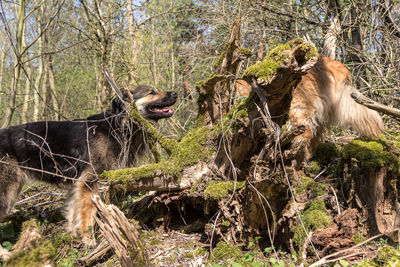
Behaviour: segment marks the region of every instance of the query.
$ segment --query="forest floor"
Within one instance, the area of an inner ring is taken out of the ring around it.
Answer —
[[[258,238],[245,242],[241,241],[233,242],[220,231],[212,224],[213,216],[206,217],[202,214],[190,213],[185,214],[185,210],[179,210],[180,200],[173,194],[160,194],[153,192],[139,192],[116,197],[112,203],[118,206],[129,219],[136,219],[139,223],[140,238],[144,243],[152,265],[158,266],[298,266],[302,263],[311,264],[318,260],[315,251],[329,263],[329,254],[352,248],[343,258],[336,256],[335,266],[392,266],[400,261],[400,252],[397,245],[384,235],[367,243],[367,237],[356,229],[362,229],[357,209],[343,208],[345,204],[339,192],[339,204],[332,195],[323,195],[324,202],[332,222],[322,229],[314,231],[312,239],[313,245],[305,242],[301,250],[267,247],[260,248]],[[84,246],[79,237],[72,236],[64,230],[66,222],[63,215],[63,206],[67,195],[66,191],[43,183],[35,183],[25,187],[12,213],[0,225],[0,242],[4,248],[12,251],[12,258],[2,266],[82,266],[87,265],[79,259],[90,254],[93,249]],[[32,220],[37,227],[38,237],[26,247],[18,248],[19,238]],[[114,252],[110,250],[89,266],[119,266],[119,261]],[[322,174],[319,169],[319,174],[310,176],[320,184],[335,186],[335,179],[328,171]],[[137,208],[136,203],[148,197],[152,201],[146,202],[147,209],[142,207],[136,214],[131,212]],[[96,241],[101,240],[101,234],[96,230]],[[336,139],[330,141],[349,143],[343,139]],[[213,247],[210,251],[210,240],[213,240]],[[178,204],[167,205],[176,200]],[[341,213],[337,213],[340,205]],[[205,207],[201,207],[196,211],[200,211]]]

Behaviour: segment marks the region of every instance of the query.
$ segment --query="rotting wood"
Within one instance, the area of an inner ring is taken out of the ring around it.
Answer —
[[[94,263],[102,259],[107,253],[111,248],[108,242],[105,238],[102,238],[97,246],[87,255],[79,259],[79,261],[83,264],[87,266],[92,266],[93,264]]]
[[[133,266],[150,266],[149,258],[143,244],[140,239],[138,230],[136,228],[131,222],[129,222],[122,212],[114,205],[106,205],[103,203],[98,195],[93,195],[92,200],[97,210],[99,217],[95,217],[96,223],[98,224],[103,235],[115,252],[120,261],[121,265],[126,267]]]
[[[27,249],[33,246],[34,242],[42,238],[42,235],[40,234],[40,230],[37,224],[36,220],[32,219],[32,220],[25,222],[24,225],[22,233],[21,233],[17,242],[14,246],[13,249],[13,253],[16,253],[22,250]]]

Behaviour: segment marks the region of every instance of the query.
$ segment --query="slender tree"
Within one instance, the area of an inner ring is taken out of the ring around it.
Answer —
[[[14,54],[15,52],[15,60],[14,75],[11,83],[8,103],[2,124],[2,127],[7,127],[11,122],[16,106],[16,102],[17,88],[18,88],[21,71],[22,65],[21,67],[22,62],[21,60],[22,54],[23,32],[25,20],[25,0],[20,0],[19,5],[18,12],[16,16],[18,21],[16,33],[16,38]]]

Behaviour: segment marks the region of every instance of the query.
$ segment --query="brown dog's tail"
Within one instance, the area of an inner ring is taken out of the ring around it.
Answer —
[[[334,105],[334,121],[339,125],[343,127],[350,127],[357,131],[361,136],[370,137],[377,137],[383,132],[384,126],[381,116],[377,112],[355,102],[351,97],[351,93],[358,91],[352,86],[350,81],[345,81],[342,86],[342,88],[339,88],[338,92],[336,105]]]

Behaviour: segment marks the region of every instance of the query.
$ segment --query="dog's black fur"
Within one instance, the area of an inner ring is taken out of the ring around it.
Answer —
[[[112,103],[111,109],[84,119],[69,121],[43,121],[8,127],[0,130],[0,219],[6,216],[12,208],[25,182],[32,179],[73,188],[68,205],[67,217],[71,231],[78,227],[82,234],[93,222],[90,215],[90,197],[92,193],[92,188],[88,188],[86,181],[93,179],[105,170],[110,170],[132,165],[134,159],[137,154],[142,154],[146,145],[141,128],[135,124],[125,110],[125,106],[119,98],[115,98]],[[177,96],[176,92],[159,92],[148,86],[140,86],[131,91],[134,100],[142,116],[149,120],[156,120],[172,116],[174,110],[168,107],[176,102]],[[124,100],[128,101],[128,97],[124,94]]]

